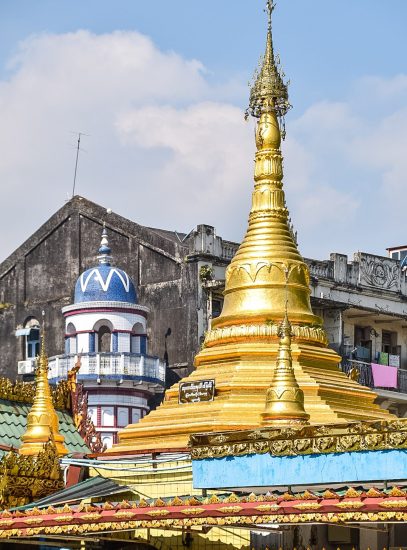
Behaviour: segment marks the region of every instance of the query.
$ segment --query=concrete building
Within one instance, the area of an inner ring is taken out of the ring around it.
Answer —
[[[65,324],[61,309],[73,303],[73,292],[79,276],[87,269],[94,267],[95,253],[99,246],[100,234],[104,221],[108,230],[110,243],[114,252],[116,265],[126,272],[135,285],[139,302],[150,310],[149,321],[146,332],[150,354],[162,358],[167,366],[167,379],[169,383],[191,367],[198,340],[197,306],[197,265],[184,260],[189,254],[189,246],[183,239],[185,235],[143,227],[114,213],[108,213],[106,209],[80,197],[74,197],[58,211],[36,232],[10,256],[0,264],[0,303],[4,304],[0,310],[0,375],[16,378],[18,362],[32,359],[38,353],[39,333],[38,329],[42,311],[45,311],[48,334],[48,354],[52,356],[62,354],[65,348]]]
[[[61,309],[72,302],[72,292],[80,273],[93,266],[101,228],[106,223],[111,244],[114,248],[116,264],[121,266],[134,282],[139,301],[151,310],[146,334],[150,353],[163,359],[167,366],[167,386],[193,368],[193,357],[199,349],[212,318],[217,317],[222,309],[225,271],[239,244],[220,238],[212,226],[200,225],[187,234],[143,227],[81,197],[74,197],[7,259],[0,266],[0,302],[8,304],[6,308],[0,310],[0,366],[2,374],[13,377],[17,372],[17,362],[31,359],[38,351],[39,339],[38,322],[42,309],[46,311],[49,328],[49,355],[59,355],[65,348],[64,338],[65,330]],[[370,363],[377,361],[379,352],[399,357],[397,388],[376,388],[383,406],[391,408],[403,416],[406,412],[407,398],[407,285],[405,271],[401,264],[403,247],[389,248],[389,258],[358,252],[351,260],[345,255],[333,253],[328,261],[306,259],[311,275],[311,301],[315,313],[323,317],[330,344],[343,358],[343,369],[357,368],[361,383],[374,387]],[[66,242],[61,251],[60,242]]]

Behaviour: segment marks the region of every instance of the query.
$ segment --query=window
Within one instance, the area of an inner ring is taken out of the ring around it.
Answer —
[[[27,336],[26,345],[26,359],[34,359],[39,355],[40,351],[40,329],[36,327],[32,328]]]
[[[102,409],[102,426],[114,426],[114,407],[109,407],[103,406]]]
[[[106,447],[107,448],[111,448],[114,442],[114,435],[115,434],[106,432],[102,434],[102,442]]]
[[[215,318],[220,316],[222,310],[223,302],[223,301],[218,299],[214,299],[212,302],[212,318]]]
[[[140,413],[140,409],[133,408],[132,411],[132,419],[131,421],[133,424],[138,422],[140,419],[141,414]]]
[[[129,421],[129,409],[126,407],[118,407],[117,422],[118,427],[124,427],[128,425]]]
[[[354,332],[354,342],[355,346],[352,352],[353,359],[359,360],[365,362],[371,362],[372,344],[370,333],[371,329],[371,326],[365,327],[355,325]]]
[[[131,339],[131,353],[140,353],[140,336],[133,336],[132,334]]]
[[[95,407],[89,407],[88,410],[88,416],[96,427],[97,424],[97,408]]]
[[[76,329],[73,323],[69,323],[66,328],[66,353],[71,354],[76,354],[77,352],[77,344]]]
[[[98,351],[101,352],[110,352],[111,350],[111,332],[108,326],[101,326],[98,332]]]
[[[384,330],[382,332],[382,352],[395,355],[400,355],[401,347],[397,343],[397,332],[393,332]]]

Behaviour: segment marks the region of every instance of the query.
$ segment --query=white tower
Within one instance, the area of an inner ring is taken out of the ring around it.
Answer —
[[[165,364],[157,358],[147,354],[147,337],[146,333],[148,308],[137,303],[137,295],[133,282],[124,271],[112,266],[106,228],[104,227],[98,256],[99,264],[81,274],[75,286],[74,303],[62,309],[65,320],[65,354],[49,358],[50,377],[54,383],[62,378],[66,378],[68,370],[74,366],[76,356],[80,353],[81,365],[78,378],[83,384],[88,395],[89,413],[105,444],[109,447],[116,441],[118,430],[130,423],[135,423],[149,411],[148,400],[152,394],[163,392],[165,384]]]

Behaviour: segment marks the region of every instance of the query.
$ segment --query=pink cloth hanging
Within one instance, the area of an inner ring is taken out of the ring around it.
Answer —
[[[376,387],[397,388],[397,367],[392,367],[384,365],[372,363],[371,365],[373,377],[374,385]]]

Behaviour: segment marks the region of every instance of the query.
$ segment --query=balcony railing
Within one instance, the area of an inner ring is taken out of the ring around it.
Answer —
[[[354,360],[344,360],[342,363],[341,368],[346,374],[350,373],[352,369],[356,369],[358,377],[357,379],[360,384],[377,389],[381,389],[403,393],[407,393],[407,370],[399,368],[397,372],[397,388],[382,388],[379,386],[375,386],[374,383],[371,365],[372,364]]]
[[[159,358],[151,356],[133,353],[88,353],[80,355],[81,367],[79,373],[79,379],[90,376],[99,379],[110,377],[128,377],[158,383],[164,387],[165,381],[165,365]],[[66,379],[69,370],[73,368],[77,360],[77,355],[72,354],[70,355],[60,355],[54,356],[49,359],[49,379]],[[24,372],[19,372],[19,374],[29,374],[33,373],[36,365],[32,364],[31,370],[25,365]]]

